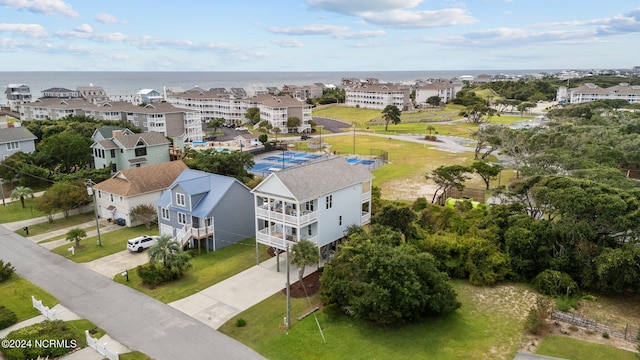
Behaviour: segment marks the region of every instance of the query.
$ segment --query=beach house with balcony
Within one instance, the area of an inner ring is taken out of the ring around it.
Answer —
[[[137,134],[133,134],[120,130],[114,130],[111,138],[103,140],[96,141],[91,145],[94,163],[96,169],[110,167],[112,173],[125,169],[167,162],[170,160],[169,153],[169,148],[170,142],[163,134],[156,132],[149,132]]]
[[[255,234],[257,243],[283,250],[301,240],[306,239],[315,244],[323,255],[329,253],[344,236],[345,231],[349,225],[363,226],[369,223],[371,215],[371,193],[373,176],[363,165],[352,165],[342,157],[332,158],[272,173],[253,189],[255,212]]]
[[[249,188],[235,178],[195,170],[186,169],[178,177],[160,197],[156,203],[157,207],[160,234],[167,234],[174,238],[183,246],[212,250],[216,250],[254,236],[254,214],[253,197]]]

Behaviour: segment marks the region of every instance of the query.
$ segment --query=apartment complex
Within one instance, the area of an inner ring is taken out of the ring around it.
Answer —
[[[407,110],[411,108],[410,89],[407,87],[401,87],[394,85],[377,84],[366,84],[356,87],[346,89],[345,98],[345,103],[347,106],[382,110],[389,105],[394,105],[401,110]]]
[[[559,87],[556,97],[557,101],[564,101],[572,103],[582,103],[605,99],[616,100],[625,100],[632,104],[635,103],[640,103],[640,86],[636,85],[630,85],[627,83],[621,83],[617,85],[606,88],[602,88],[592,83],[588,83],[576,88]]]
[[[455,99],[457,93],[462,89],[462,83],[440,82],[436,82],[428,84],[421,86],[416,88],[415,104],[425,104],[428,98],[435,96],[440,97],[442,103],[447,103],[454,99]]]
[[[208,90],[196,87],[186,91],[173,91],[169,89],[165,89],[165,97],[167,102],[176,107],[197,111],[202,122],[208,122],[217,118],[223,118],[229,124],[242,124],[248,121],[245,117],[247,109],[258,106],[257,102],[247,98],[239,97],[233,93],[223,88],[216,88]]]
[[[311,132],[311,127],[310,122],[312,118],[312,106],[303,101],[287,96],[258,95],[254,98],[260,110],[260,120],[269,122],[273,128],[279,128],[281,133],[300,133]],[[292,118],[297,118],[301,121],[292,127],[288,120]]]

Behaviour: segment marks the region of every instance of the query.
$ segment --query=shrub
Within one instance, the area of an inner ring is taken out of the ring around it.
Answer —
[[[60,320],[53,321],[45,320],[45,321],[13,331],[7,335],[6,340],[19,340],[25,343],[31,342],[33,344],[38,341],[49,343],[49,341],[54,341],[57,343],[63,343],[69,346],[57,346],[47,347],[31,346],[7,348],[2,349],[7,360],[21,359],[52,358],[60,357],[66,354],[72,350],[74,344],[79,345],[82,334],[77,330],[68,324]]]
[[[606,339],[607,339],[611,336],[606,332],[604,332],[603,334],[602,332],[602,337]]]
[[[554,270],[547,269],[540,273],[533,279],[532,284],[537,291],[543,294],[552,296],[573,294],[577,292],[578,288],[576,282],[572,279],[570,275]]]
[[[17,321],[17,316],[14,312],[7,308],[3,306],[0,306],[0,330],[8,327],[16,323]]]
[[[12,266],[10,262],[9,262],[5,264],[3,260],[0,259],[0,282],[2,282],[10,278],[13,273],[15,272],[15,268]]]
[[[238,318],[235,322],[235,326],[238,327],[245,327],[247,324],[246,320],[242,318]]]
[[[154,287],[162,283],[164,280],[159,268],[157,266],[150,264],[144,264],[146,265],[141,265],[137,267],[136,271],[138,275],[142,280],[143,284]]]
[[[536,300],[536,305],[530,308],[527,316],[525,320],[525,330],[535,335],[539,334],[545,324],[545,319],[550,315],[551,311],[551,303],[548,299],[538,296]]]
[[[568,297],[570,298],[562,297],[556,297],[555,300],[555,305],[557,310],[561,311],[566,312],[573,308],[577,310],[580,307],[579,304],[580,299],[576,297]]]
[[[574,332],[579,330],[577,326],[572,324],[573,325],[571,325],[567,328],[572,331],[574,331]]]
[[[597,301],[597,297],[589,294],[582,296],[582,299],[589,301],[593,301],[593,302]]]

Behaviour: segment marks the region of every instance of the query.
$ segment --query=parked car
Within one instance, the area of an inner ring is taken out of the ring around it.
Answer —
[[[217,136],[215,135],[206,135],[205,137],[205,141],[215,141],[217,138]]]
[[[248,131],[248,128],[243,126],[239,127],[236,127],[235,130],[238,131]]]
[[[305,135],[301,135],[301,140],[307,140],[311,138],[311,136]]]
[[[131,239],[127,241],[127,249],[132,252],[141,252],[145,249],[154,245],[157,243],[157,237],[153,236],[143,235],[138,237]]]

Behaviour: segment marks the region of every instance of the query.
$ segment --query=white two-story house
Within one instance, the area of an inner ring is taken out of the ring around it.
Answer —
[[[344,236],[345,231],[349,225],[365,225],[370,222],[371,212],[371,193],[373,176],[363,165],[351,165],[341,156],[277,172],[273,172],[252,191],[255,201],[255,214],[256,242],[282,250],[303,239],[315,243],[322,255],[327,254]]]

